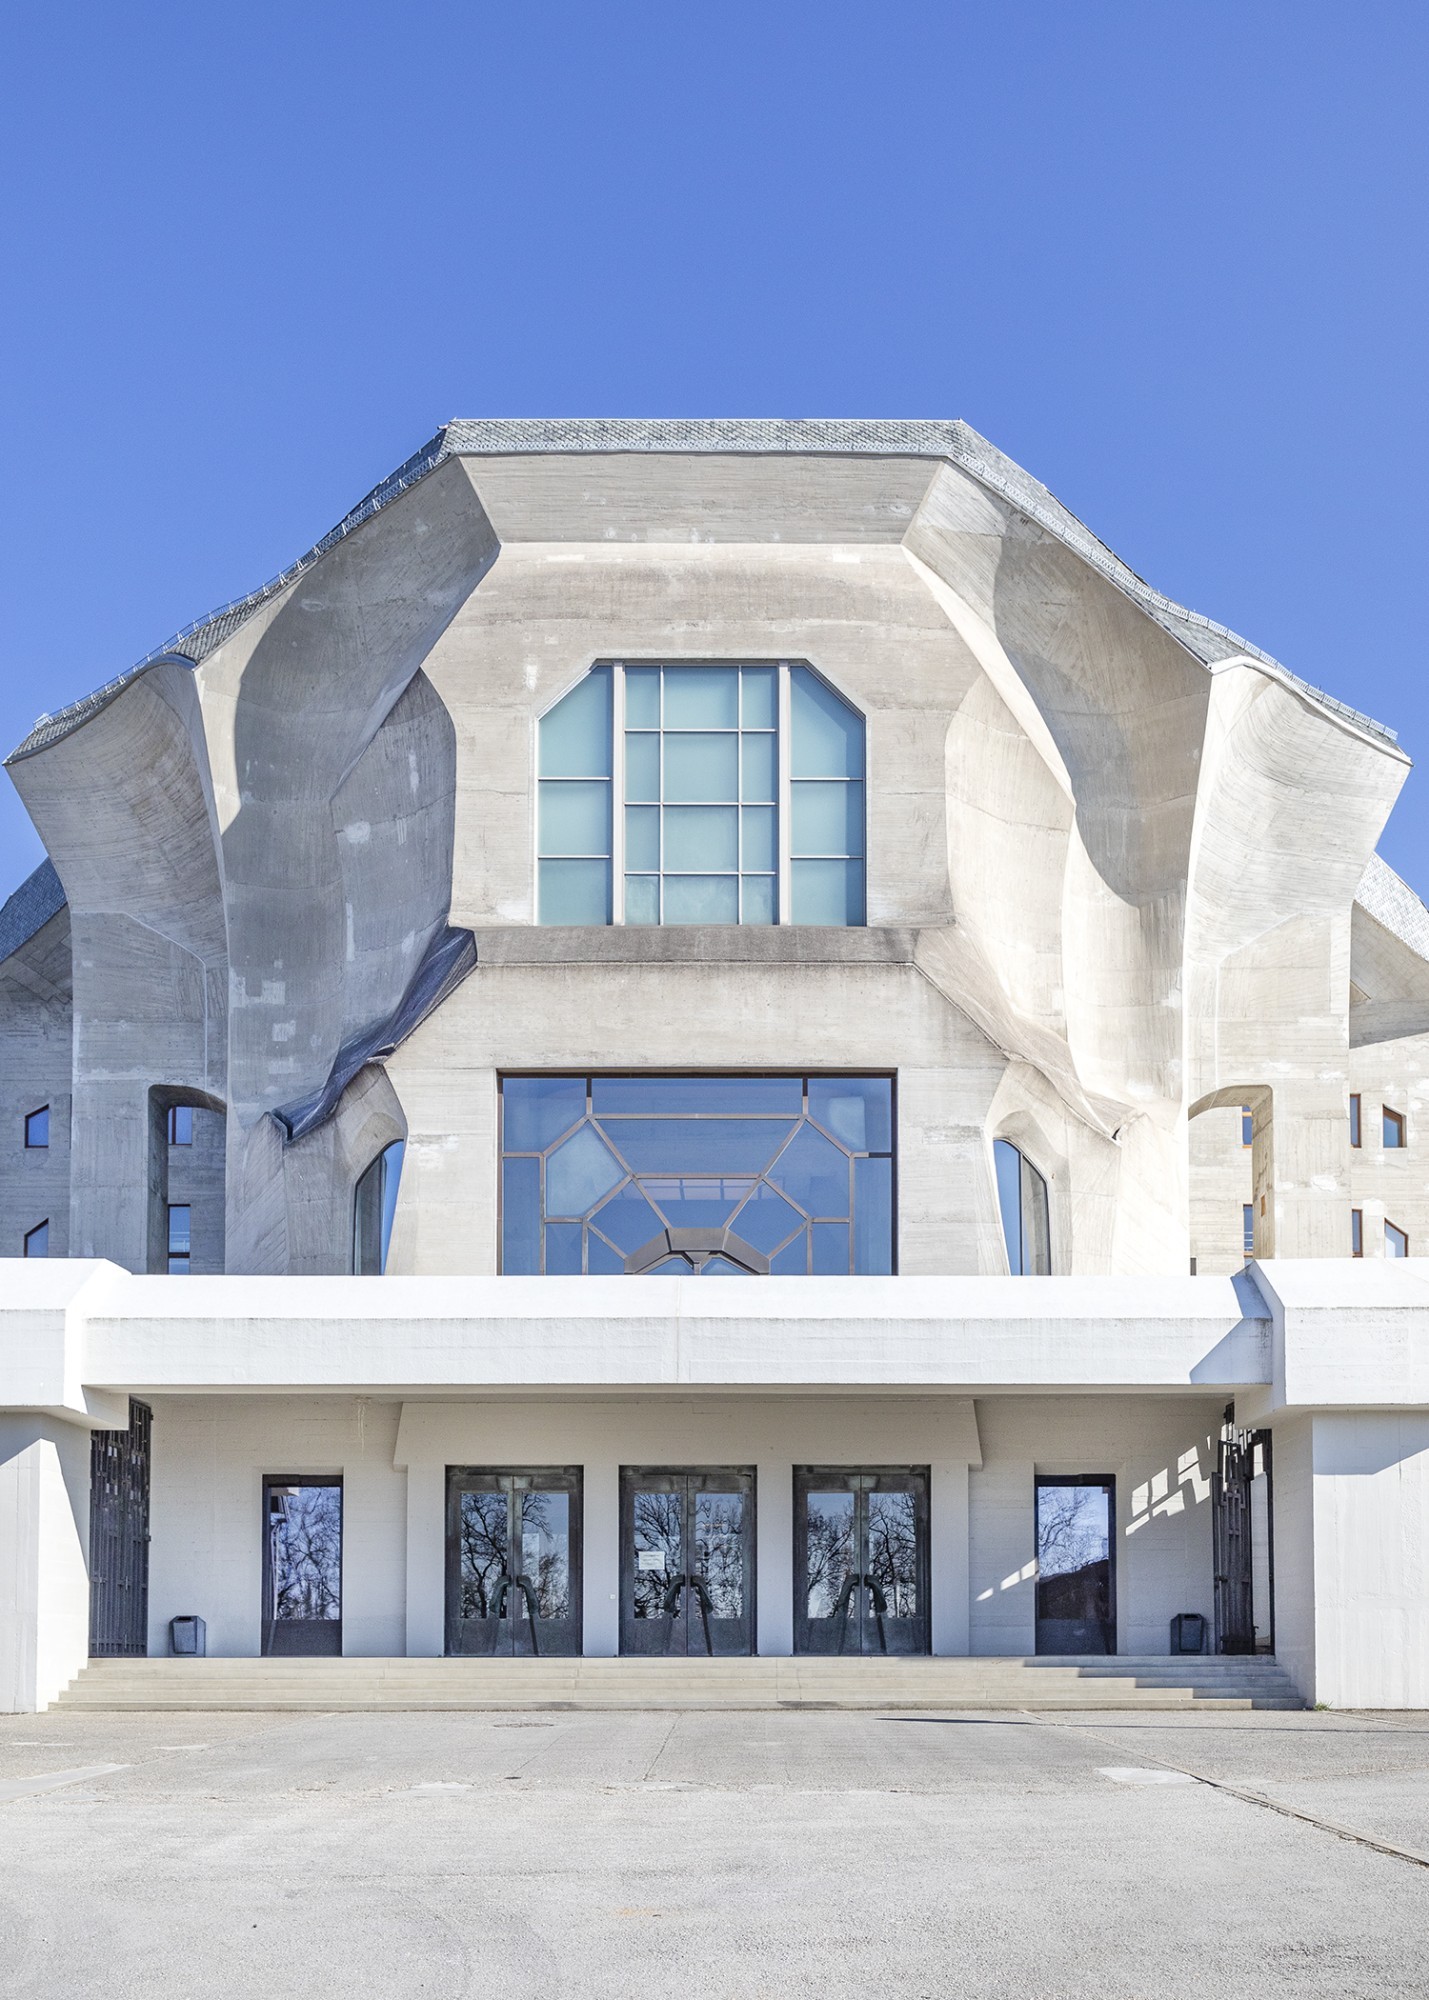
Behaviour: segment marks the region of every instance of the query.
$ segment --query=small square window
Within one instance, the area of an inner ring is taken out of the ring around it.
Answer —
[[[1350,1146],[1357,1149],[1362,1146],[1362,1134],[1361,1097],[1358,1093],[1350,1095],[1349,1107]]]
[[[1363,1210],[1356,1208],[1351,1210],[1351,1236],[1352,1246],[1351,1253],[1353,1258],[1362,1258],[1364,1253],[1363,1246]]]
[[[1243,1254],[1248,1259],[1254,1255],[1254,1204],[1243,1204]]]
[[[25,1144],[26,1149],[43,1149],[49,1146],[49,1137],[50,1107],[45,1105],[27,1115],[24,1122]]]
[[[1385,1253],[1388,1258],[1407,1258],[1409,1254],[1409,1246],[1407,1234],[1387,1219],[1385,1225]]]
[[[1406,1143],[1406,1125],[1404,1115],[1383,1106],[1383,1145],[1386,1150],[1403,1149]]]
[[[1249,1106],[1243,1106],[1241,1112],[1241,1143],[1243,1148],[1250,1148],[1253,1142],[1254,1128],[1253,1112]]]
[[[25,1258],[44,1258],[48,1256],[49,1221],[45,1220],[26,1233],[23,1240],[23,1254]]]
[[[172,1106],[168,1113],[168,1143],[174,1146],[191,1146],[193,1142],[193,1108],[185,1105]]]
[[[187,1274],[190,1269],[191,1247],[191,1206],[187,1204],[169,1204],[168,1211],[167,1267],[170,1274]]]

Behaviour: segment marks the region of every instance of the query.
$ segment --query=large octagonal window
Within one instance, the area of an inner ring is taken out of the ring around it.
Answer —
[[[863,719],[809,667],[790,662],[599,664],[545,714],[539,726],[539,921],[544,924],[773,924],[860,925],[865,921],[865,735]]]

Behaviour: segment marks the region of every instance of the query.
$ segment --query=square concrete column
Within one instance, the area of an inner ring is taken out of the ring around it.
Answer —
[[[970,1651],[969,1468],[965,1458],[936,1461],[931,1465],[929,1526],[931,1601],[931,1650],[934,1655],[966,1656]]]
[[[446,1531],[446,1489],[445,1466],[427,1459],[407,1466],[406,1649],[407,1657],[439,1657],[445,1654]]]
[[[1429,1413],[1422,1409],[1334,1411],[1274,1423],[1274,1493],[1275,1652],[1306,1698],[1338,1709],[1429,1708]]]
[[[0,1413],[0,1712],[32,1712],[46,1708],[86,1664],[89,1644],[89,1578],[87,1565],[90,1439],[89,1430],[43,1417]]]
[[[592,1657],[612,1657],[619,1653],[619,1462],[611,1457],[586,1458],[583,1480],[584,1541],[583,1552],[583,1654]]]
[[[759,1461],[756,1470],[756,1561],[757,1653],[766,1656],[790,1656],[793,1651],[794,1529],[792,1464],[789,1460]]]

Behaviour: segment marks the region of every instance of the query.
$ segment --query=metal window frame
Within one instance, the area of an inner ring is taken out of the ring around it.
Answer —
[[[535,716],[531,742],[531,841],[534,923],[541,926],[540,871],[542,861],[606,859],[611,871],[608,927],[626,925],[625,838],[626,712],[625,675],[628,668],[720,667],[738,674],[743,667],[776,669],[776,717],[773,730],[750,730],[750,734],[773,733],[776,743],[776,888],[774,925],[746,925],[743,916],[743,825],[741,816],[735,873],[739,914],[734,927],[768,929],[792,923],[792,676],[795,669],[807,670],[860,720],[864,734],[863,823],[862,853],[858,856],[803,856],[799,859],[857,860],[861,871],[862,921],[828,928],[867,929],[869,844],[868,779],[872,717],[827,673],[802,656],[715,658],[703,653],[607,657],[593,660]],[[609,778],[552,779],[545,782],[606,782],[610,788],[610,851],[606,857],[547,854],[542,849],[540,822],[540,728],[545,719],[586,677],[601,670],[611,673],[611,749]],[[741,756],[735,810],[742,815],[743,768]],[[664,865],[659,869],[661,914],[655,928],[665,928],[663,905]],[[739,743],[745,734],[740,702],[733,734]],[[664,692],[662,672],[659,736],[664,739]],[[663,757],[660,801],[663,863]]]
[[[803,1107],[800,1115],[822,1134],[824,1129],[808,1112],[809,1084],[820,1077],[852,1076],[889,1082],[890,1090],[890,1145],[887,1152],[850,1154],[850,1176],[855,1158],[888,1158],[890,1165],[890,1274],[898,1275],[900,1241],[899,1220],[899,1081],[896,1069],[850,1069],[847,1065],[810,1067],[799,1070],[745,1068],[713,1070],[704,1067],[676,1066],[654,1070],[560,1066],[542,1070],[528,1067],[497,1071],[495,1269],[503,1271],[505,1160],[530,1157],[538,1160],[541,1205],[541,1276],[545,1276],[545,1156],[583,1121],[594,1118],[592,1084],[597,1080],[617,1079],[688,1078],[694,1080],[801,1080]],[[580,1117],[544,1149],[507,1152],[504,1139],[505,1085],[510,1081],[564,1078],[585,1082],[585,1107]],[[678,1115],[693,1121],[773,1120],[770,1113],[691,1112]],[[850,1190],[850,1259],[852,1260],[854,1219]],[[848,1152],[845,1143],[836,1139],[831,1142]],[[617,1117],[643,1114],[608,1114]]]

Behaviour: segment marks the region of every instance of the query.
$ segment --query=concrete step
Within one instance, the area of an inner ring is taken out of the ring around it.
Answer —
[[[1305,1705],[1284,1673],[1272,1659],[1000,1659],[983,1657],[885,1660],[763,1657],[709,1660],[578,1659],[509,1661],[464,1659],[129,1659],[92,1661],[54,1704],[67,1709],[414,1710],[528,1708],[776,1708],[780,1707],[1099,1710],[1103,1709],[1300,1708]]]

